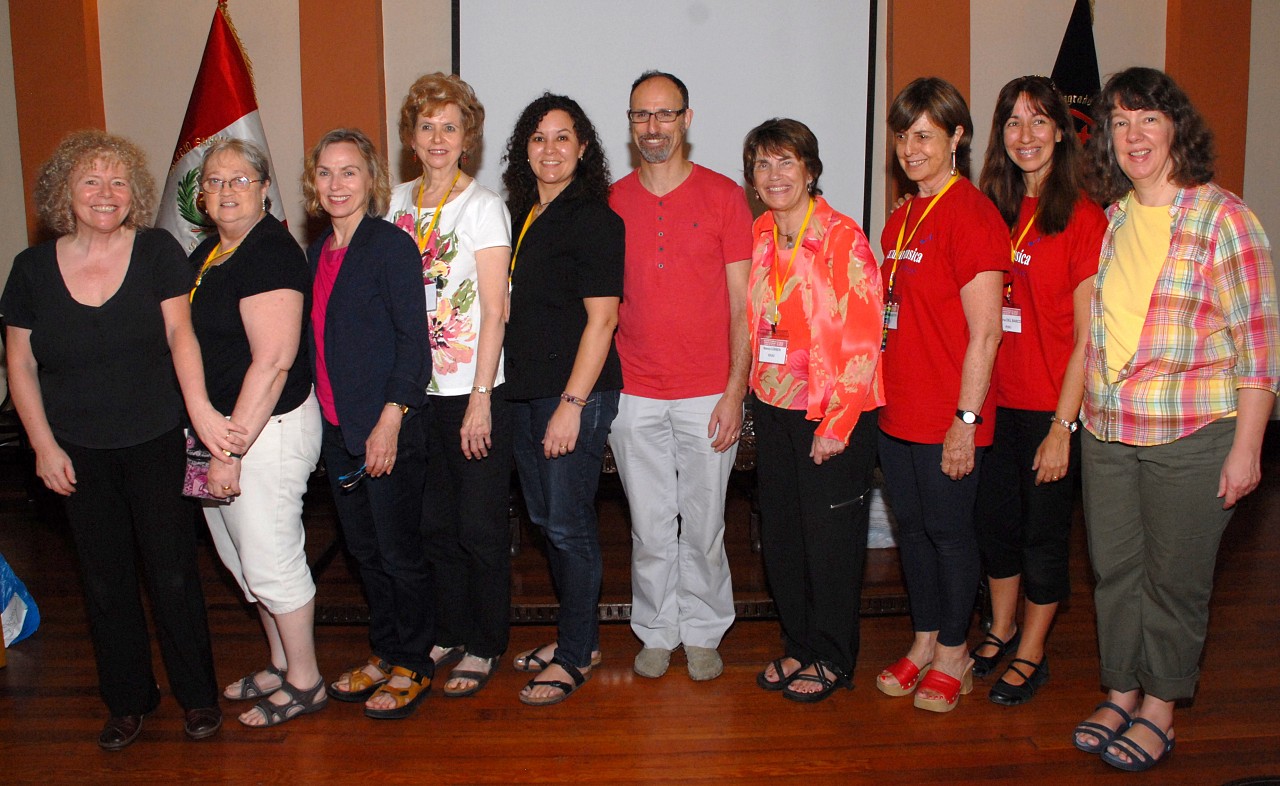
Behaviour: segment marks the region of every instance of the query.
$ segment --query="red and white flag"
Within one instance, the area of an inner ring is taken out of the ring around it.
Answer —
[[[249,59],[230,21],[225,0],[219,0],[156,216],[156,226],[170,231],[188,253],[214,228],[197,206],[199,170],[206,144],[215,138],[232,137],[254,142],[270,155],[256,100]],[[285,218],[280,195],[272,166],[270,189],[271,213],[281,220]]]

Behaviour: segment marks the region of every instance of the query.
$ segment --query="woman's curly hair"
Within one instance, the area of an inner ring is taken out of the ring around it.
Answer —
[[[519,117],[507,145],[503,160],[507,164],[501,178],[508,193],[507,205],[513,216],[523,216],[538,200],[537,181],[528,159],[527,146],[539,123],[550,111],[563,110],[571,118],[576,136],[586,147],[574,173],[574,180],[580,181],[582,198],[602,202],[607,201],[611,182],[608,161],[594,126],[576,101],[566,96],[544,93],[525,108]]]
[[[1156,110],[1170,117],[1174,130],[1170,153],[1173,165],[1170,181],[1181,187],[1192,187],[1207,183],[1213,178],[1215,154],[1212,132],[1183,90],[1164,72],[1152,68],[1132,67],[1110,77],[1092,108],[1097,128],[1087,147],[1095,172],[1092,182],[1095,199],[1104,204],[1115,201],[1132,189],[1133,185],[1116,160],[1109,116],[1116,107],[1131,110]]]
[[[75,131],[65,137],[39,171],[35,189],[34,199],[41,221],[58,236],[75,233],[77,223],[72,207],[72,180],[96,161],[120,165],[125,169],[130,188],[131,202],[122,226],[133,228],[151,225],[156,204],[155,183],[147,168],[146,156],[139,147],[127,139],[95,129]]]

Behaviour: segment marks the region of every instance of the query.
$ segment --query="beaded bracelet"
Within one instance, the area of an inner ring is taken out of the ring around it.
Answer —
[[[580,398],[571,394],[566,391],[560,395],[561,400],[575,405],[584,408],[588,403],[586,399]]]

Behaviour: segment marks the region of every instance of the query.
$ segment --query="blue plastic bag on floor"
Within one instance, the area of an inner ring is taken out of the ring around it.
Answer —
[[[37,605],[22,581],[18,578],[4,557],[0,553],[0,623],[3,629],[3,639],[6,647],[11,646],[32,634],[39,625],[40,617]]]

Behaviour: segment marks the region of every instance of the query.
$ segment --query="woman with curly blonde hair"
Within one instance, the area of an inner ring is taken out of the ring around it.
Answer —
[[[511,219],[501,198],[462,171],[461,165],[483,136],[484,109],[468,84],[454,75],[435,73],[417,79],[402,102],[400,138],[421,165],[423,175],[393,188],[387,218],[415,239],[421,256],[433,366],[427,422],[428,452],[439,460],[428,473],[423,504],[423,533],[436,591],[438,628],[432,656],[438,666],[460,660],[443,689],[447,697],[471,696],[485,685],[507,646],[510,597],[510,562],[507,494],[513,459],[512,432],[502,364],[508,265],[511,257]]]
[[[139,567],[145,575],[163,659],[173,695],[185,710],[185,733],[194,740],[213,736],[221,724],[204,601],[196,560],[195,511],[181,495],[184,471],[183,402],[200,424],[211,422],[212,407],[205,395],[188,303],[191,275],[178,242],[166,232],[147,228],[156,198],[143,153],[129,141],[94,129],[70,134],[41,169],[35,194],[40,216],[57,238],[30,248],[17,256],[0,305],[5,321],[11,394],[36,455],[36,472],[47,487],[66,498],[66,511],[81,570],[102,698],[111,714],[97,741],[106,750],[122,750],[140,735],[144,718],[160,705],[145,615],[139,594]],[[223,421],[217,431],[199,433],[215,455],[240,450],[237,428]]]

